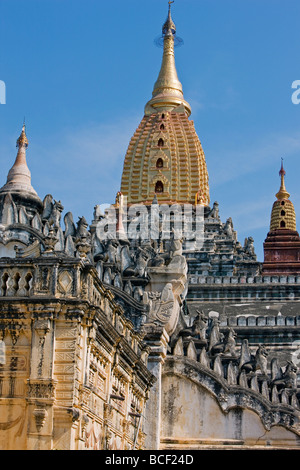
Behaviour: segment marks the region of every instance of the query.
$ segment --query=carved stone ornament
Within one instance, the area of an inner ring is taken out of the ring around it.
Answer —
[[[39,407],[37,407],[37,408],[33,410],[33,415],[35,419],[35,421],[36,427],[38,432],[40,432],[45,423],[46,419],[48,414],[45,408]]]
[[[58,281],[58,285],[60,292],[62,292],[64,294],[70,293],[72,288],[73,282],[73,277],[66,269],[59,274]]]
[[[27,397],[30,399],[54,399],[55,393],[55,385],[54,381],[48,380],[28,380],[27,385]]]
[[[45,236],[44,243],[45,249],[44,254],[53,254],[54,250],[54,248],[58,240],[57,235],[56,237],[55,229],[51,226],[49,229],[49,233]]]
[[[107,403],[105,403],[104,406],[104,419],[107,420],[111,420],[113,417],[113,413],[114,409],[112,405]]]
[[[149,303],[150,309],[150,319],[154,322],[162,324],[166,324],[170,320],[174,307],[175,301],[171,283],[167,283],[162,292],[146,292],[145,295],[144,301]]]

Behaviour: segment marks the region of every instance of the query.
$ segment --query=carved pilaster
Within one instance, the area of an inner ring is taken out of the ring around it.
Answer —
[[[156,381],[150,391],[149,399],[146,405],[146,418],[145,422],[146,444],[146,449],[159,449],[160,441],[161,404],[161,400],[162,386],[161,382],[162,378],[162,368],[167,352],[167,348],[169,337],[167,333],[163,328],[152,325],[145,325],[145,341],[150,349],[148,360],[148,368],[155,377]]]
[[[35,319],[33,323],[32,347],[31,370],[31,378],[46,377],[51,377],[51,370],[53,351],[53,345],[49,333],[51,329],[51,320],[48,318],[44,318],[40,319]]]
[[[39,380],[27,380],[27,393],[26,400],[28,404],[28,416],[29,420],[28,437],[28,449],[37,449],[44,450],[52,448],[53,418],[53,407],[55,399],[55,389],[56,383],[50,379],[43,379]],[[41,442],[40,436],[44,436]]]

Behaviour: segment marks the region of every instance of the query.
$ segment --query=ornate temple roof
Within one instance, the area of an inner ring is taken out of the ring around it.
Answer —
[[[162,27],[163,49],[163,57],[159,74],[154,86],[151,100],[146,104],[143,118],[131,140],[125,158],[121,186],[122,195],[127,196],[128,204],[141,203],[150,204],[156,194],[158,203],[183,203],[209,205],[209,192],[208,175],[204,153],[199,139],[195,130],[193,121],[190,121],[191,107],[185,100],[183,96],[182,86],[178,78],[175,64],[174,43],[176,39],[176,28],[171,16],[170,2],[167,20]]]

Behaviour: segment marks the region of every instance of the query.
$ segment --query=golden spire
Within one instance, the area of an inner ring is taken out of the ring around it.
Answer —
[[[286,173],[283,167],[283,159],[281,163],[281,168],[279,172],[281,179],[281,183],[280,188],[276,196],[277,200],[273,204],[271,215],[270,230],[271,232],[275,230],[282,229],[288,229],[296,232],[296,219],[295,210],[292,202],[289,200],[290,194],[286,191],[284,177]]]
[[[204,152],[193,123],[189,118],[191,111],[189,104],[183,98],[182,86],[178,79],[175,65],[174,44],[180,40],[176,35],[176,28],[171,16],[171,2],[170,0],[168,16],[162,28],[162,35],[164,50],[160,72],[154,87],[152,99],[146,104],[144,116],[130,141],[125,157],[120,190],[127,199],[128,205],[141,203],[151,205],[154,199],[158,204],[171,204],[175,203],[184,204],[200,204],[206,207],[209,203],[209,181]]]
[[[17,148],[19,148],[23,146],[26,148],[28,147],[28,140],[26,134],[25,122],[24,122],[21,133],[18,139],[17,140],[17,145],[16,143]]]
[[[175,62],[174,46],[176,37],[176,27],[171,16],[171,7],[172,1],[169,1],[169,7],[168,16],[162,28],[163,46],[163,54],[161,66],[159,74],[154,86],[152,94],[152,98],[147,104],[145,110],[145,114],[148,109],[153,113],[153,108],[161,110],[166,110],[171,109],[181,104],[183,104],[189,116],[191,113],[191,107],[184,99],[183,94],[182,85],[178,78]]]
[[[281,176],[281,185],[279,191],[276,195],[277,199],[279,200],[284,199],[288,199],[290,196],[290,194],[286,191],[284,177],[286,173],[283,167],[283,159],[281,159],[281,168],[279,172],[280,178]]]

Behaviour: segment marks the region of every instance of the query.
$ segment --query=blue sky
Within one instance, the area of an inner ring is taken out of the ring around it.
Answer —
[[[6,83],[6,105],[0,105],[0,134],[1,186],[5,183],[7,174],[14,161],[16,153],[15,143],[25,118],[30,145],[27,154],[33,185],[41,198],[50,193],[78,218],[83,215],[91,221],[94,205],[113,202],[120,185],[123,161],[129,141],[143,116],[144,105],[150,98],[160,67],[162,50],[154,45],[154,39],[159,35],[167,14],[168,0],[0,0],[0,79]],[[300,1],[293,0],[176,0],[171,12],[179,34],[185,44],[176,50],[176,66],[186,99],[192,106],[192,118],[204,149],[210,178],[211,202],[219,201],[222,221],[231,216],[241,242],[248,236],[253,236],[258,257],[262,261],[262,244],[268,231],[271,208],[280,183],[278,173],[282,157],[286,171],[286,186],[300,218],[299,164],[300,148],[300,106],[292,103],[292,81],[300,80],[299,31]]]

